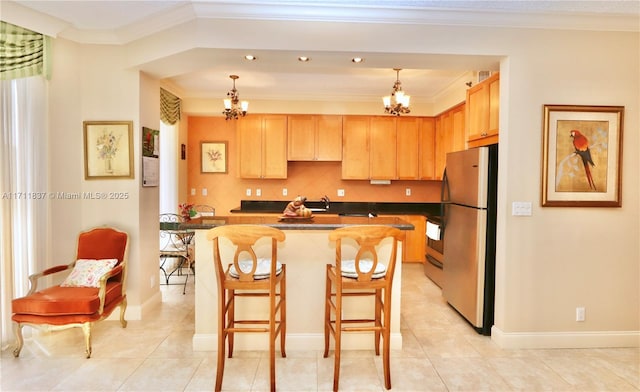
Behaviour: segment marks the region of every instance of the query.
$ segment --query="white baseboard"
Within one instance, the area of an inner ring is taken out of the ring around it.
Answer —
[[[491,339],[500,347],[506,349],[538,349],[561,348],[590,348],[633,347],[640,347],[640,331],[606,331],[584,332],[505,332],[493,325],[491,332]]]
[[[147,314],[150,310],[162,303],[162,293],[158,291],[141,305],[132,306],[128,303],[127,306],[125,316],[125,320],[142,320],[142,315]],[[117,307],[110,315],[106,320],[120,320],[120,311]]]
[[[287,334],[286,341],[286,351],[310,351],[308,350],[320,351],[324,350],[324,334]],[[237,334],[234,343],[234,348],[241,351],[252,350],[268,350],[268,340],[266,334]],[[342,349],[347,350],[362,350],[373,349],[373,335],[370,333],[350,333],[342,335]],[[192,341],[194,351],[217,351],[217,334],[194,334]],[[401,333],[391,333],[391,350],[402,350],[402,337]],[[277,349],[280,343],[276,342]],[[333,342],[331,346],[333,349]]]

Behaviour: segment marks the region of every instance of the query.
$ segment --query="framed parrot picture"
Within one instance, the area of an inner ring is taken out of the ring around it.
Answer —
[[[624,106],[617,106],[544,105],[542,173],[542,207],[621,207],[621,168]]]

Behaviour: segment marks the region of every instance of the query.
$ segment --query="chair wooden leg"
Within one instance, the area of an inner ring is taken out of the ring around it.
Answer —
[[[229,328],[235,328],[235,290],[228,290],[230,302],[227,311],[227,323]],[[234,332],[227,332],[226,335],[228,342],[228,358],[232,358],[233,354],[234,346]],[[223,327],[227,328],[227,324]]]
[[[286,357],[285,345],[286,341],[286,265],[283,265],[281,274],[283,274],[282,279],[280,283],[280,329],[280,345],[281,355],[283,358]]]
[[[390,359],[390,327],[391,315],[390,311],[391,303],[391,293],[389,289],[385,289],[384,314],[383,344],[383,364],[385,383],[385,389],[391,389]]]
[[[20,323],[14,323],[14,332],[16,339],[16,346],[13,352],[14,357],[19,357],[22,348],[24,344],[24,341],[22,333],[22,324]]]
[[[82,324],[82,329],[84,334],[86,350],[85,349],[86,358],[90,358],[92,353],[91,340],[91,330],[92,324],[91,322],[87,322]]]
[[[333,388],[334,392],[338,392],[339,380],[340,367],[341,347],[341,337],[342,327],[341,323],[342,319],[342,294],[340,290],[336,290],[335,309],[335,331],[334,336],[335,340],[334,355],[334,377]],[[341,277],[337,277],[338,280]]]
[[[375,304],[375,323],[374,321],[376,327],[381,327],[382,323],[381,315],[382,305],[382,296],[381,289],[376,289],[374,298]],[[380,344],[381,332],[379,328],[374,331],[375,354],[379,356],[380,354]],[[386,317],[386,311],[385,314]]]
[[[127,300],[125,296],[125,299],[121,302],[120,307],[120,321],[123,329],[127,327],[127,322],[125,319],[125,314],[127,306]]]
[[[323,357],[326,358],[328,357],[329,347],[330,323],[330,319],[331,311],[330,307],[331,295],[331,281],[329,278],[329,271],[330,265],[327,265],[326,287],[325,292],[325,303],[324,326],[324,352]]]
[[[216,375],[215,392],[219,392],[221,389],[225,360],[225,342],[227,334],[225,328],[226,328],[227,310],[225,309],[226,305],[226,300],[225,291],[219,292],[218,307],[220,311],[218,315],[218,331],[217,364]]]
[[[276,331],[276,316],[275,312],[276,308],[276,299],[275,292],[271,292],[269,298],[269,308],[270,312],[269,317],[269,359],[270,391],[275,392],[276,388],[275,367],[275,341],[277,336]],[[272,290],[275,290],[275,286],[272,286]]]

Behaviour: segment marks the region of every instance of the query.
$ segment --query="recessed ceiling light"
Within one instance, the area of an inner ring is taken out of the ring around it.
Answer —
[[[307,62],[311,60],[309,57],[304,56],[300,56],[299,58],[298,56],[298,61],[303,62]]]
[[[247,60],[252,61],[257,60],[257,57],[252,55],[246,55],[243,57]]]
[[[360,63],[364,61],[364,59],[360,57],[355,57],[350,60],[354,63]]]

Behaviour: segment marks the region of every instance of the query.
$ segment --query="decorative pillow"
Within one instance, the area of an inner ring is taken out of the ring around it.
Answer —
[[[71,273],[64,281],[61,285],[63,287],[99,287],[99,279],[116,265],[118,259],[78,259]]]

